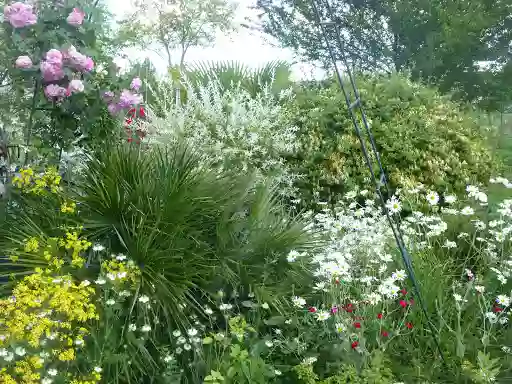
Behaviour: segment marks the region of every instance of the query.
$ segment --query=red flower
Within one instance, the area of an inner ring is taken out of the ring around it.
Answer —
[[[407,293],[406,289],[402,289],[401,292],[404,296],[408,294]]]
[[[354,341],[351,345],[352,349],[355,349],[358,345],[359,344],[358,341]]]
[[[317,311],[316,307],[311,307],[307,310],[311,313],[315,313]]]
[[[377,317],[379,320],[383,318],[383,314],[381,313],[380,312],[377,316]]]
[[[130,144],[133,140],[133,138],[128,138],[127,140]]]
[[[336,285],[340,284],[340,282],[339,278],[336,278],[335,280],[335,284],[338,284]]]
[[[400,300],[399,304],[401,304],[399,305],[403,307],[401,308],[406,308],[407,306],[407,302],[403,300]]]
[[[389,335],[387,331],[382,331],[381,333],[382,337],[388,337]]]
[[[412,329],[413,328],[413,324],[410,322],[408,322],[405,324],[408,329]]]
[[[358,329],[361,328],[361,323],[359,322],[355,322],[354,325],[354,327]]]
[[[343,307],[347,312],[353,312],[354,308],[353,309],[353,304],[350,303],[348,304],[347,305]]]
[[[131,108],[128,112],[129,113],[133,113],[131,114],[135,113],[135,108]]]
[[[132,123],[132,119],[130,118],[128,118],[125,120],[126,124],[131,124]]]
[[[145,117],[146,116],[145,111],[143,107],[140,107],[139,111],[139,115],[142,117]]]
[[[497,306],[496,305],[493,309],[494,312],[499,313],[497,312],[502,312],[503,310],[503,309]]]

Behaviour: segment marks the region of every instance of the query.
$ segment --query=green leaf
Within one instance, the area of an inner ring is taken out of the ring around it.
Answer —
[[[282,316],[274,316],[266,320],[264,320],[264,322],[266,325],[275,326],[282,325],[285,323],[286,319],[286,317]]]
[[[246,301],[242,301],[241,305],[247,308],[253,308],[255,305],[256,304],[251,301],[247,300]]]

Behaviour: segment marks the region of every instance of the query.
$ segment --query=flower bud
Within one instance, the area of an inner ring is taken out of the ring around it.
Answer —
[[[85,91],[84,90],[84,85],[82,81],[77,79],[73,79],[75,80],[71,80],[69,84],[68,89],[71,94],[73,93],[77,93]]]
[[[16,68],[22,68],[24,69],[31,68],[33,64],[31,59],[27,56],[19,56],[16,61],[15,64]]]
[[[73,10],[68,16],[66,20],[68,24],[78,27],[78,26],[82,25],[83,21],[85,17],[85,13],[81,10],[77,8],[73,8]]]

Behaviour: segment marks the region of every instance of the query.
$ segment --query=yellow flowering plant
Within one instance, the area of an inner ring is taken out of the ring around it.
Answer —
[[[36,174],[32,168],[28,167],[20,170],[19,175],[15,176],[12,181],[13,185],[24,193],[39,195],[45,195],[50,193],[57,194],[61,189],[60,183],[62,179],[55,167],[48,167],[43,174]]]
[[[13,265],[22,266],[23,274],[31,273],[15,283],[13,290],[2,302],[5,308],[0,314],[0,330],[7,335],[1,345],[0,358],[0,382],[29,382],[34,379],[37,383],[63,378],[59,368],[66,365],[65,383],[92,384],[100,380],[102,375],[118,377],[113,371],[120,368],[101,367],[109,356],[123,356],[122,361],[127,363],[137,350],[141,351],[146,344],[152,345],[152,334],[158,321],[151,305],[153,301],[147,296],[139,294],[140,271],[133,261],[120,254],[108,255],[103,246],[95,246],[83,236],[84,230],[77,206],[66,189],[60,186],[61,180],[55,169],[48,169],[38,176],[30,167],[21,171],[12,183],[19,192],[21,213],[30,217],[30,212],[47,211],[42,221],[33,222],[13,237],[8,254]],[[11,299],[18,296],[18,289],[34,300],[42,294],[41,302],[30,302],[29,298],[24,297],[25,307],[18,307]],[[156,353],[147,351],[148,358],[142,365],[144,370],[149,367],[158,373],[158,366],[150,355]],[[41,358],[41,366],[22,363],[27,356]],[[20,356],[15,353],[18,347],[23,349],[24,355]],[[15,318],[23,314],[23,321],[16,322]],[[131,372],[130,377],[141,377],[139,373]],[[122,369],[133,371],[128,364]],[[21,332],[27,326],[26,333]]]
[[[78,281],[69,273],[63,272],[63,267],[69,264],[72,269],[81,268],[85,262],[82,253],[92,244],[80,237],[76,231],[69,231],[61,238],[28,238],[22,251],[27,253],[42,254],[47,262],[46,268],[37,268],[29,275],[17,282],[10,297],[0,300],[0,382],[38,383],[52,380],[58,373],[58,367],[74,362],[84,347],[90,321],[100,320],[95,298],[97,293],[89,281]]]

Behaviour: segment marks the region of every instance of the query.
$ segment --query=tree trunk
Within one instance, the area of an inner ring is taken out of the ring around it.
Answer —
[[[167,44],[163,44],[167,55],[168,63],[168,69],[172,68],[172,57],[169,46]]]

